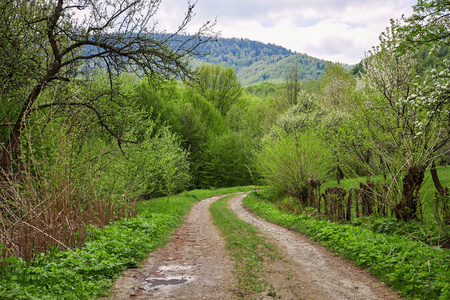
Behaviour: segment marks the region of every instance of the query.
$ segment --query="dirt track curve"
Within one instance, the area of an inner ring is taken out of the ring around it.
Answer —
[[[211,219],[209,205],[221,197],[215,196],[199,202],[192,209],[183,225],[176,231],[167,245],[150,255],[140,268],[127,270],[116,282],[110,300],[141,299],[239,299],[233,291],[236,281],[233,276],[233,262],[227,254],[224,241]],[[272,262],[264,277],[276,290],[277,299],[352,299],[402,299],[399,295],[365,271],[361,270],[345,260],[334,255],[326,249],[303,236],[290,230],[267,222],[253,215],[243,207],[242,200],[246,195],[237,195],[230,200],[230,207],[240,218],[256,227],[277,246],[284,259]],[[265,292],[257,295],[257,299],[275,299]]]

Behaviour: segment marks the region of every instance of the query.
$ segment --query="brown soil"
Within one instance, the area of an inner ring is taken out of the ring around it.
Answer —
[[[233,299],[240,298],[233,292],[237,283],[233,276],[233,263],[225,249],[225,242],[211,220],[208,206],[222,196],[215,196],[197,203],[192,209],[182,227],[177,230],[168,244],[150,255],[140,268],[127,270],[116,282],[110,300],[137,299]],[[239,195],[230,200],[230,207],[240,218],[258,228],[278,249],[284,259],[266,260],[263,274],[269,285],[264,292],[257,294],[252,292],[243,298],[276,299],[400,299],[399,295],[377,280],[367,272],[359,269],[347,261],[336,256],[323,247],[299,234],[256,217],[245,209],[242,204],[243,195]]]

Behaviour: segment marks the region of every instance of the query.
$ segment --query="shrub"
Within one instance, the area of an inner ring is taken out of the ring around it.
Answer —
[[[264,179],[264,182],[276,190],[282,191],[298,199],[306,201],[309,180],[321,180],[324,176],[329,168],[331,160],[329,151],[315,135],[312,131],[306,131],[293,135],[289,135],[281,132],[276,138],[268,140],[258,158],[259,170]]]

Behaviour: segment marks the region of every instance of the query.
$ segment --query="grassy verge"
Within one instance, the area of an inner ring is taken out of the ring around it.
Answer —
[[[198,200],[217,194],[223,194],[240,191],[249,190],[253,187],[242,187],[240,188],[186,192],[176,196],[154,199],[140,204],[137,217],[121,220],[101,229],[92,228],[90,237],[82,248],[76,249],[59,251],[55,249],[50,253],[43,253],[28,263],[17,257],[1,258],[0,263],[0,299],[53,299],[90,299],[108,294],[108,288],[124,269],[137,266],[139,262],[146,258],[148,253],[166,244],[173,230],[182,224],[184,217],[190,209]]]
[[[403,295],[413,299],[450,299],[450,252],[436,247],[430,247],[423,243],[411,241],[407,236],[395,235],[388,235],[374,232],[364,228],[318,220],[306,215],[296,215],[276,209],[270,202],[259,199],[256,193],[252,193],[244,199],[244,204],[258,215],[274,223],[288,227],[307,235],[313,239],[321,243],[331,250],[346,258],[354,261],[359,265],[377,275],[388,284],[396,289]]]
[[[279,256],[274,245],[270,244],[265,237],[261,236],[259,230],[247,223],[239,219],[234,213],[229,210],[227,206],[230,196],[221,199],[212,204],[210,208],[215,224],[221,231],[225,237],[227,250],[229,251],[235,263],[236,273],[236,277],[238,281],[238,285],[236,289],[236,294],[241,297],[249,299],[257,293],[264,292],[268,287],[270,292],[270,288],[264,278],[264,265],[263,263],[265,259],[274,259]]]

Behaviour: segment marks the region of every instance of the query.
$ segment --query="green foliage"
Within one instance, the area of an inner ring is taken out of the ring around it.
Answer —
[[[252,94],[260,98],[265,98],[270,96],[274,96],[277,94],[281,93],[283,89],[283,84],[281,83],[264,82],[260,82],[260,83],[255,84],[244,87],[244,91],[247,93]]]
[[[339,108],[345,110],[349,103],[348,98],[349,92],[353,87],[355,82],[352,76],[346,72],[344,68],[341,64],[337,63],[333,64],[330,62],[325,70],[325,75],[321,79],[321,83],[322,87],[320,95],[321,102],[326,106],[332,108]]]
[[[422,243],[414,241],[403,235],[376,233],[368,229],[324,221],[320,221],[306,215],[294,215],[276,209],[271,203],[258,199],[258,194],[252,193],[244,199],[244,204],[258,215],[274,223],[291,228],[305,234],[346,258],[352,260],[365,269],[369,269],[388,284],[398,290],[402,295],[415,299],[447,299],[450,282],[450,271],[448,261],[450,261],[450,253],[446,250],[435,247],[430,247]]]
[[[224,187],[244,185],[255,183],[253,178],[252,169],[252,156],[249,141],[244,138],[246,137],[236,133],[232,133],[220,136],[211,141],[205,153],[205,162],[202,170],[203,186],[220,187]]]
[[[165,127],[152,138],[148,137],[140,144],[133,146],[129,146],[127,150],[130,154],[130,157],[121,159],[122,164],[116,163],[113,170],[116,176],[112,184],[108,189],[115,192],[128,191],[131,196],[140,196],[145,195],[146,197],[158,195],[171,195],[181,191],[189,185],[191,178],[189,160],[187,151],[181,148],[178,137]]]
[[[281,132],[276,138],[268,140],[258,158],[258,163],[260,171],[265,183],[277,190],[282,191],[298,199],[305,200],[308,188],[308,182],[311,180],[319,180],[323,179],[330,165],[330,154],[315,133],[310,130],[307,130],[296,135],[289,135]]]
[[[245,93],[237,104],[238,108],[245,117],[244,117],[249,127],[247,130],[250,130],[254,137],[260,137],[264,136],[278,116],[281,110],[281,106],[277,99],[278,98],[268,97],[262,99],[256,96],[249,94]]]
[[[236,67],[240,67],[249,66],[255,62],[268,58],[283,57],[294,54],[293,52],[283,47],[272,44],[265,44],[261,42],[252,41],[248,39],[236,38],[219,38],[217,43],[202,44],[203,49],[200,49],[203,53],[212,53],[204,58],[204,60],[209,63],[218,64],[228,64],[231,66],[236,65]]]
[[[305,54],[294,54],[289,56],[268,58],[254,63],[241,69],[237,69],[238,76],[243,85],[249,85],[264,81],[279,83],[283,82],[291,66],[297,62],[299,67],[299,80],[306,81],[319,79],[324,74],[324,70],[327,62],[322,60],[311,57]]]
[[[179,121],[181,130],[180,134],[181,144],[190,153],[191,169],[193,176],[193,186],[198,187],[202,186],[202,171],[206,158],[206,152],[209,146],[211,140],[218,136],[225,134],[229,130],[220,112],[215,108],[213,104],[207,101],[193,89],[185,86],[182,91],[181,98],[179,103],[180,117]]]
[[[280,114],[270,129],[269,136],[273,138],[280,134],[296,135],[297,133],[314,128],[317,128],[324,113],[317,103],[317,97],[302,90],[297,95],[297,103],[291,106],[284,112]]]
[[[189,84],[201,95],[208,101],[215,105],[215,106],[224,117],[230,108],[242,94],[242,88],[237,78],[237,76],[233,68],[229,67],[224,68],[219,65],[204,65],[197,69],[195,77]]]
[[[450,20],[448,15],[449,5],[446,1],[426,0],[420,0],[417,4],[413,6],[414,12],[410,17],[403,16],[404,24],[400,29],[401,35],[400,46],[400,50],[411,49],[424,44],[440,46],[443,45],[448,45],[449,35],[449,27],[448,27]]]
[[[205,127],[205,134],[208,138],[228,132],[228,129],[220,112],[213,103],[209,102],[193,89],[187,86],[182,91],[182,95],[180,101],[181,109],[182,113],[180,122],[187,122],[182,128],[182,132],[189,129],[188,125],[190,125],[189,120],[185,120],[182,118],[199,118],[199,122],[201,122],[201,126]],[[191,113],[186,113],[183,114],[186,109]]]
[[[360,225],[367,228],[376,233],[382,233],[392,235],[406,235],[412,240],[419,241],[425,243],[429,245],[438,245],[442,234],[439,232],[439,228],[435,227],[425,227],[421,222],[412,220],[407,222],[400,221],[393,218],[378,218],[369,221],[363,220],[360,221]]]
[[[173,132],[181,133],[180,114],[179,102],[181,97],[177,81],[173,80],[169,81],[160,80],[158,81],[147,78],[143,78],[135,88],[136,97],[135,100],[135,105],[141,108],[148,113],[148,118],[150,118],[154,121],[156,130],[168,125]]]
[[[354,75],[352,76],[358,77],[363,74],[365,73],[362,63],[362,62],[357,63],[354,67],[349,70],[349,74]]]
[[[288,72],[287,72],[285,76],[284,87],[284,94],[286,103],[290,106],[292,105],[296,105],[298,102],[298,94],[300,90],[301,84],[299,80],[299,71],[298,62],[295,62],[290,68]]]
[[[446,45],[441,45],[443,46],[436,48],[438,49],[433,49],[432,46],[423,45],[415,50],[414,58],[416,58],[419,64],[418,67],[418,74],[422,74],[427,71],[429,71],[441,65],[444,60],[450,60],[450,46]]]
[[[91,110],[82,108],[74,113],[71,124],[66,125],[56,118],[49,120],[42,116],[30,119],[30,133],[24,132],[30,136],[27,140],[33,141],[39,138],[42,148],[37,147],[37,144],[25,146],[28,152],[33,153],[36,162],[46,161],[40,169],[53,166],[52,157],[69,161],[72,169],[72,179],[79,187],[88,186],[100,194],[111,195],[115,198],[126,195],[130,197],[163,195],[176,193],[189,186],[191,178],[190,164],[188,151],[183,149],[175,128],[171,131],[167,125],[177,124],[176,104],[177,99],[170,99],[179,92],[175,82],[162,82],[157,86],[151,88],[146,80],[139,82],[134,77],[124,74],[114,82],[117,92],[111,103],[111,96],[102,94],[107,84],[105,74],[98,74],[93,78],[89,87],[80,91],[77,96],[83,100],[93,95],[100,95],[97,103],[105,102],[97,108],[110,117],[100,119],[102,127],[92,126],[98,116]],[[69,135],[73,138],[65,150],[70,154],[65,156],[54,146],[59,144],[53,141],[58,131],[62,136]],[[42,123],[46,124],[42,131]],[[167,98],[173,101],[165,101]],[[111,137],[111,131],[115,136]],[[107,126],[105,131],[103,126]]]

